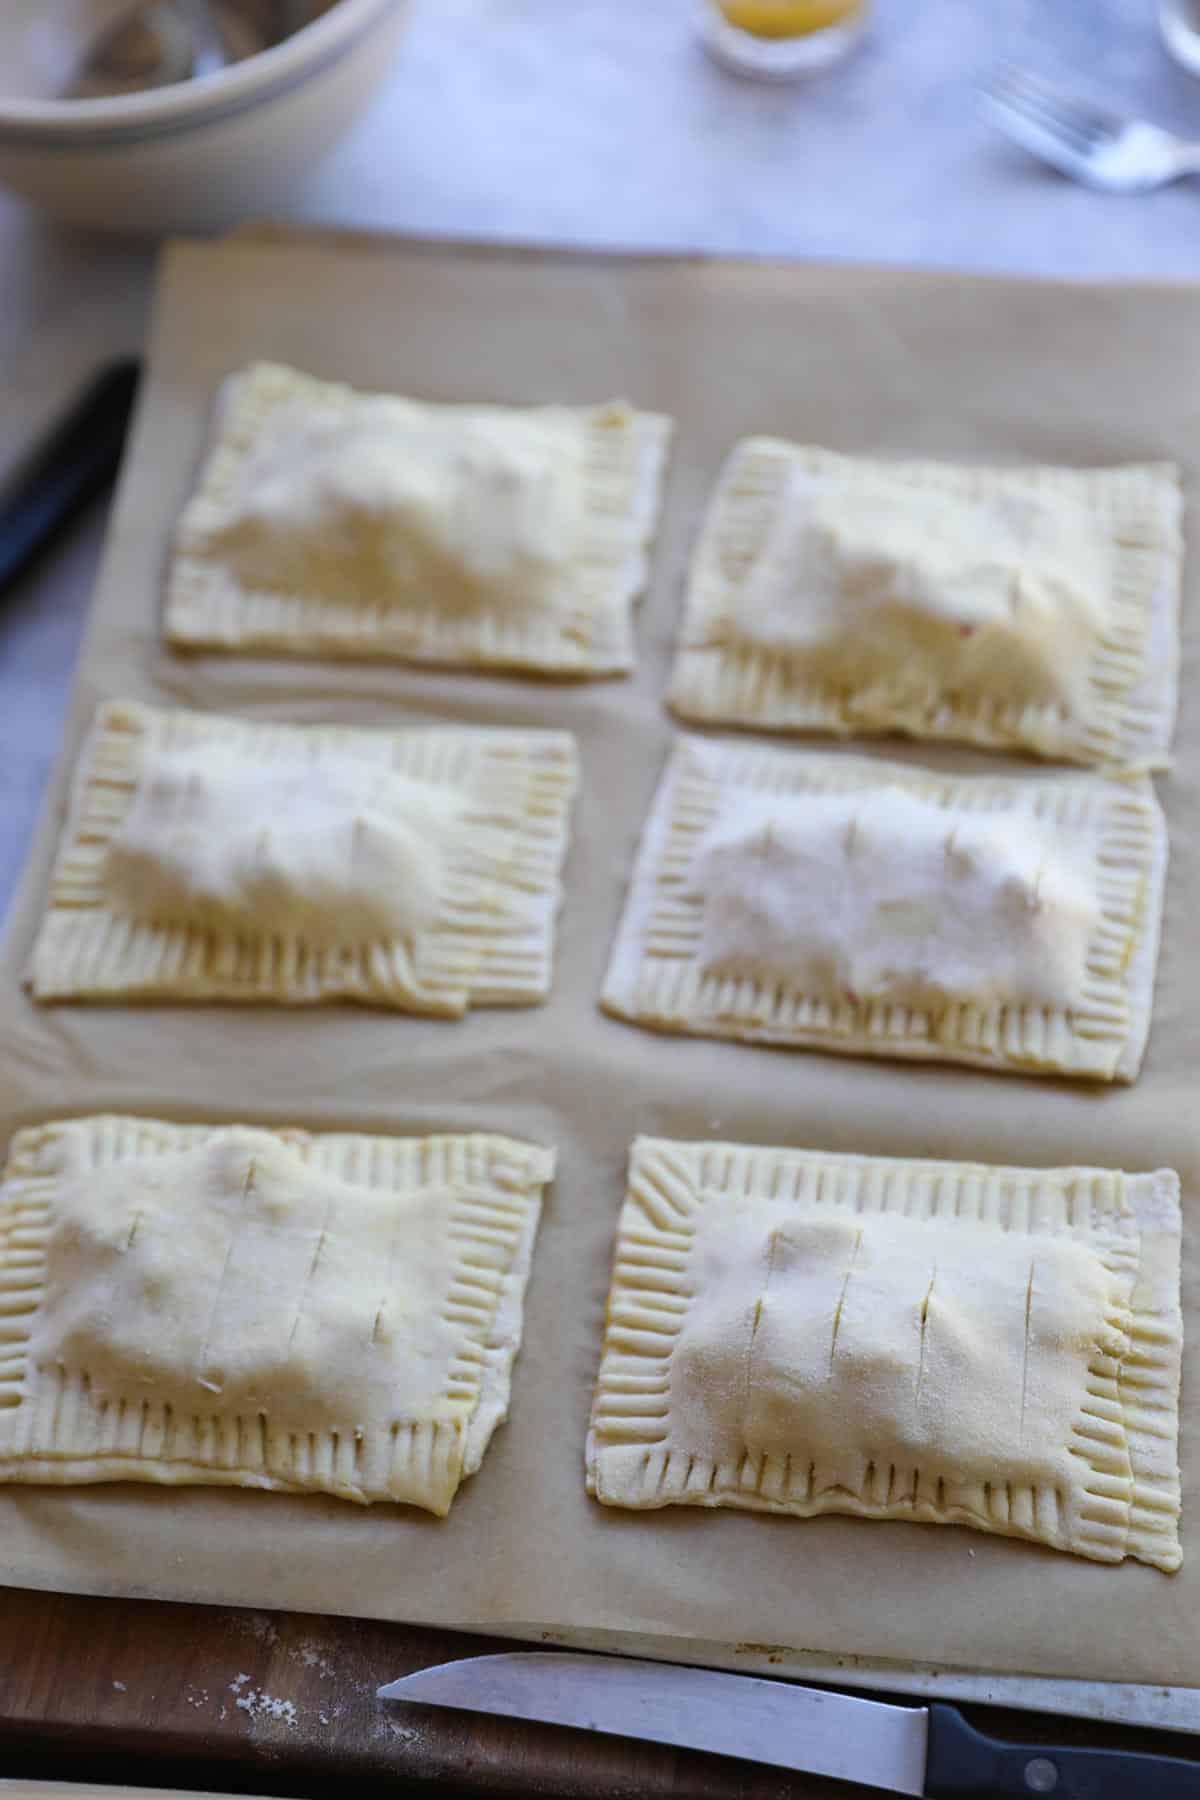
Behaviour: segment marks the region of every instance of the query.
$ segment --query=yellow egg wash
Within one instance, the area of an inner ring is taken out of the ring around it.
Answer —
[[[720,0],[721,11],[730,25],[762,38],[785,38],[802,36],[829,28],[855,15],[860,9],[861,0]]]

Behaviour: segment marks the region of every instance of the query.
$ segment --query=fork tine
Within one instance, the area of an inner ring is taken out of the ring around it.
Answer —
[[[998,83],[1006,94],[1019,102],[1024,101],[1094,140],[1116,135],[1126,123],[1121,117],[1066,92],[1030,71],[1010,67],[1002,71]]]
[[[1035,116],[986,89],[984,97],[995,121],[1010,138],[1035,155],[1073,177],[1087,176],[1089,167],[1086,146],[1078,146],[1064,136],[1061,131],[1049,128]]]
[[[1059,99],[1034,89],[1012,91],[1010,98],[1017,104],[1088,146],[1096,146],[1112,139],[1120,127],[1104,127],[1089,121],[1087,117]]]
[[[1119,129],[1125,122],[1123,115],[1113,108],[1069,88],[1065,89],[1057,82],[1034,70],[1014,65],[1009,65],[1014,76],[1024,84],[1069,105],[1100,128]]]
[[[1004,111],[1010,119],[1018,119],[1041,133],[1058,141],[1075,155],[1085,156],[1099,140],[1095,134],[1077,127],[1069,118],[1022,89],[1003,89],[991,88],[986,91],[993,106]]]

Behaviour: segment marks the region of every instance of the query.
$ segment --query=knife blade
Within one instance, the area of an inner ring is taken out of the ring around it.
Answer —
[[[977,1731],[949,1704],[899,1705],[768,1679],[622,1657],[556,1652],[514,1652],[466,1659],[418,1671],[378,1689],[378,1699],[521,1718],[738,1757],[799,1772],[838,1778],[930,1800],[998,1800],[1047,1794],[1059,1800],[1122,1800],[1142,1791],[1158,1800],[1200,1800],[1200,1762],[1130,1751],[1005,1742]]]

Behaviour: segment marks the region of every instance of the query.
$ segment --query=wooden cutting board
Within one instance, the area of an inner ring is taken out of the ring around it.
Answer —
[[[514,1647],[510,1641],[371,1621],[4,1590],[0,1597],[0,1775],[5,1777],[187,1787],[242,1794],[311,1795],[379,1788],[461,1794],[562,1796],[564,1800],[785,1800],[867,1800],[878,1792],[699,1754],[469,1714],[379,1706],[377,1685],[428,1664]],[[1128,1729],[976,1707],[967,1713],[987,1729],[1028,1740],[1138,1746],[1196,1759],[1200,1785],[1200,1742],[1158,1730]]]

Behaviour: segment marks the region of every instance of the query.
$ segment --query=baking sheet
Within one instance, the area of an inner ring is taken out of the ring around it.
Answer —
[[[1196,1318],[1200,1023],[1193,1013],[1200,710],[1194,703],[1196,636],[1187,644],[1177,770],[1159,784],[1173,833],[1165,937],[1147,1065],[1136,1088],[1104,1092],[1043,1081],[660,1038],[600,1015],[595,1004],[633,850],[670,736],[661,696],[688,549],[707,488],[736,436],[764,430],[849,450],[1077,462],[1178,458],[1193,500],[1192,448],[1200,439],[1200,297],[1190,288],[1073,287],[854,270],[544,257],[236,241],[175,247],[165,261],[146,386],[116,510],[66,741],[72,757],[97,700],[118,695],[297,721],[537,723],[575,730],[584,757],[554,991],[547,1007],[439,1023],[349,1009],[32,1008],[20,989],[63,801],[62,768],[11,921],[0,968],[0,1132],[50,1114],[119,1108],[164,1116],[398,1131],[469,1128],[512,1130],[561,1148],[534,1264],[511,1418],[444,1523],[410,1511],[204,1489],[0,1490],[0,1576],[14,1584],[340,1612],[460,1625],[533,1624],[1092,1679],[1200,1685],[1200,1439],[1187,1414],[1200,1382],[1200,1328],[1189,1335],[1184,1381],[1185,1568],[1174,1578],[1135,1565],[1115,1569],[963,1530],[694,1512],[624,1515],[594,1506],[585,1496],[581,1463],[627,1145],[638,1131],[897,1154],[1179,1168],[1185,1188],[1185,1320]],[[290,360],[318,374],[445,400],[586,401],[621,394],[678,418],[667,509],[634,679],[569,686],[378,667],[172,656],[159,643],[159,610],[168,529],[193,477],[209,401],[220,378],[257,354]],[[943,767],[996,768],[994,758],[888,745],[880,752]],[[1185,619],[1195,611],[1196,569],[1189,564]]]

